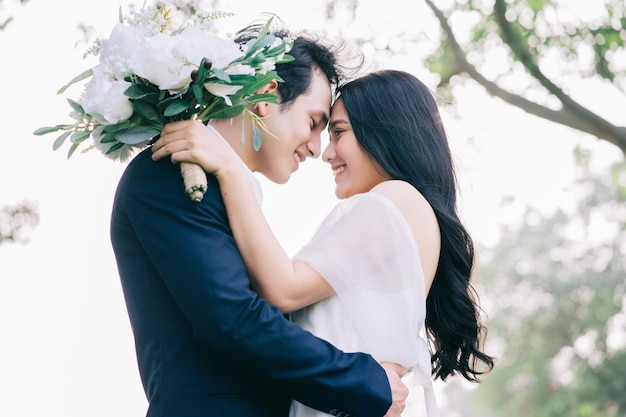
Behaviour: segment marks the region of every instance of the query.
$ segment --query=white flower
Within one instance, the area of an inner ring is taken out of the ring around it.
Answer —
[[[125,90],[132,84],[122,80],[113,80],[111,74],[109,73],[100,66],[96,66],[93,70],[92,79],[87,83],[85,91],[80,99],[80,103],[86,113],[94,117],[97,123],[104,124],[114,124],[127,119],[133,114],[133,107],[127,96],[124,95]]]
[[[156,85],[163,90],[167,90],[171,93],[177,93],[188,87],[191,80],[190,74],[201,62],[202,58],[209,58],[215,67],[222,68],[241,55],[237,45],[232,41],[225,40],[202,30],[195,25],[190,25],[182,31],[173,36],[158,34],[146,40],[144,44],[139,47],[132,60],[131,67],[134,73]]]
[[[139,28],[131,26],[126,26],[122,24],[117,24],[113,29],[108,39],[102,40],[100,48],[100,60],[102,64],[107,66],[116,79],[122,80],[131,73],[129,64],[132,56],[142,40],[143,36]]]
[[[204,84],[205,89],[215,96],[224,98],[225,102],[230,106],[232,106],[232,100],[228,97],[234,94],[242,88],[241,86],[234,86],[217,83],[210,82]]]
[[[243,87],[239,86],[234,86],[213,82],[208,82],[204,84],[205,89],[215,96],[222,97],[229,106],[232,106],[232,100],[227,96],[233,95]],[[237,64],[224,69],[224,71],[229,75],[236,75],[240,74],[247,75],[255,75],[255,69],[247,65]]]

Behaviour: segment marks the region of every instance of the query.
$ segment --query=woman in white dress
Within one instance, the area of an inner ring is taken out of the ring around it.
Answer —
[[[321,155],[334,172],[337,197],[343,200],[329,214],[309,243],[290,260],[272,234],[255,196],[246,168],[233,150],[208,129],[201,136],[185,122],[169,127],[153,146],[154,160],[170,155],[174,162],[187,161],[197,163],[218,178],[232,229],[256,290],[271,303],[291,315],[292,320],[345,351],[367,352],[380,362],[394,362],[411,371],[425,390],[425,403],[428,417],[439,416],[431,384],[434,377],[444,379],[458,373],[472,382],[493,367],[493,359],[481,350],[483,328],[479,319],[479,306],[470,282],[474,258],[472,239],[459,219],[456,209],[457,184],[447,139],[434,98],[426,86],[414,76],[404,72],[388,70],[370,74],[340,86],[329,120],[330,143]],[[291,417],[321,416],[325,414],[294,402]],[[301,157],[295,153],[294,171]]]

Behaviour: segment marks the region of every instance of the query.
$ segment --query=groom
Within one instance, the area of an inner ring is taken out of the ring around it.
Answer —
[[[408,391],[390,365],[381,366],[368,354],[344,353],[285,319],[280,310],[271,306],[251,290],[246,270],[233,238],[217,182],[210,176],[208,191],[201,203],[191,202],[185,195],[179,167],[166,160],[151,161],[151,151],[147,148],[129,164],[118,185],[111,218],[111,237],[135,341],[139,370],[149,404],[147,417],[287,417],[291,398],[335,416],[400,416]],[[296,39],[290,53],[296,60],[276,67],[284,83],[266,85],[262,90],[280,95],[281,105],[262,104],[252,109],[264,118],[268,131],[258,152],[253,150],[250,125],[242,125],[241,121],[219,120],[211,124],[234,147],[251,171],[260,172],[274,182],[285,183],[305,158],[320,156],[320,134],[326,127],[331,100],[331,86],[339,80],[333,53],[313,40],[302,37]],[[190,129],[208,129],[197,122],[187,122]],[[240,144],[242,128],[246,134],[244,144]]]

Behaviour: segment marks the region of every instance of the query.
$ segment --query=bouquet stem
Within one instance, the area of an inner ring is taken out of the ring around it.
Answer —
[[[183,178],[186,193],[192,201],[199,202],[201,201],[208,187],[208,184],[206,174],[200,166],[194,163],[186,162],[181,162],[180,165],[181,174]]]

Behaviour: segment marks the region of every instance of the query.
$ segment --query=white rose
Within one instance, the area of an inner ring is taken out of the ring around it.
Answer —
[[[209,58],[215,67],[221,68],[227,65],[242,54],[234,42],[222,39],[202,30],[195,25],[190,25],[181,32],[171,36],[164,34],[158,34],[151,38],[147,39],[145,43],[139,47],[131,62],[131,67],[135,74],[148,80],[163,90],[167,90],[174,94],[186,88],[191,81],[191,71],[197,68],[203,58]]]
[[[204,84],[205,89],[215,96],[223,97],[227,104],[230,106],[232,105],[232,101],[228,96],[234,94],[242,88],[242,86],[232,86],[219,83],[212,82],[208,82]],[[229,75],[236,75],[240,74],[249,75],[254,75],[255,71],[252,67],[245,65],[238,64],[228,68],[224,71]]]
[[[113,29],[108,39],[102,40],[100,51],[100,60],[102,64],[107,66],[116,79],[122,80],[131,73],[130,66],[129,67],[130,60],[142,40],[142,34],[138,28],[121,24],[117,24]]]
[[[232,106],[232,102],[229,96],[234,94],[242,88],[242,86],[235,86],[227,85],[219,83],[214,83],[210,82],[204,84],[205,89],[215,96],[224,98],[225,102],[230,106]]]
[[[122,80],[112,80],[112,75],[98,66],[93,69],[93,75],[91,80],[87,83],[85,91],[80,99],[80,103],[85,112],[93,116],[96,121],[101,124],[114,124],[129,118],[133,113],[133,108],[132,104],[124,92],[132,84]]]

